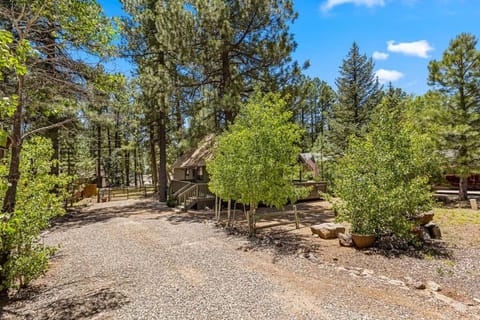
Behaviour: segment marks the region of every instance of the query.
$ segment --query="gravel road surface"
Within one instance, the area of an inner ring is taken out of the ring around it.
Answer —
[[[453,307],[427,290],[416,290],[402,284],[364,270],[349,270],[330,262],[316,261],[315,257],[296,254],[280,255],[277,251],[266,248],[256,249],[246,237],[229,235],[212,223],[184,214],[175,213],[151,200],[138,200],[95,205],[78,213],[64,218],[43,236],[45,243],[59,248],[46,275],[34,282],[31,288],[3,307],[0,319],[478,319],[478,308]]]

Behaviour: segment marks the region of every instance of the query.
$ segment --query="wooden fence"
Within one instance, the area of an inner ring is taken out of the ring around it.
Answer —
[[[155,188],[152,184],[139,187],[121,187],[103,188],[99,190],[99,198],[98,196],[100,202],[115,201],[133,199],[138,199],[153,196],[155,193]]]

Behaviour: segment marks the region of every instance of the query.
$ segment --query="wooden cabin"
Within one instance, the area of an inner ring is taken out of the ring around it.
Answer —
[[[206,170],[206,162],[214,156],[212,152],[215,138],[215,134],[209,134],[201,140],[197,147],[191,150],[177,159],[172,166],[172,173],[169,191],[170,197],[177,198],[178,202],[185,210],[193,207],[202,208],[214,201],[214,195],[208,189],[209,176]]]
[[[301,187],[307,187],[311,188],[310,194],[306,198],[301,200],[307,200],[322,199],[322,193],[324,193],[327,191],[327,183],[324,181],[319,181],[319,170],[318,163],[320,158],[321,160],[321,155],[317,153],[301,153],[298,158],[298,161],[300,165],[299,180],[294,181],[294,185]]]

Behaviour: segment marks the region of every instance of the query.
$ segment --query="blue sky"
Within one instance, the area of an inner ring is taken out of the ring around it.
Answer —
[[[327,81],[335,88],[334,82],[341,64],[353,42],[357,41],[361,52],[374,57],[377,72],[380,79],[384,81],[391,80],[394,85],[402,88],[409,93],[422,94],[427,91],[428,62],[433,59],[440,59],[443,51],[448,47],[449,41],[462,32],[469,32],[480,38],[480,0],[295,0],[295,8],[300,15],[291,28],[298,46],[292,57],[302,63],[306,60],[310,60],[311,66],[306,72],[309,76],[315,76]],[[114,16],[122,15],[121,6],[117,0],[100,0],[107,15]],[[117,61],[111,66],[114,70],[128,73],[132,67],[126,63]]]

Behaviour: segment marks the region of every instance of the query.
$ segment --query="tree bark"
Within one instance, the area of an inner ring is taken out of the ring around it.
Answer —
[[[49,129],[47,133],[47,137],[51,140],[54,153],[53,152],[52,160],[56,160],[52,165],[51,170],[51,174],[58,176],[60,172],[59,168],[60,156],[59,130],[60,130],[57,126],[56,128]]]
[[[124,159],[125,165],[124,163],[125,169],[125,185],[128,187],[130,184],[130,152],[125,150]]]
[[[158,169],[159,181],[158,193],[160,202],[167,202],[167,182],[166,157],[166,122],[165,103],[165,99],[163,96],[160,100],[160,108],[157,119],[158,131],[159,158],[159,165]]]
[[[133,179],[135,186],[135,188],[138,188],[138,161],[137,157],[138,157],[137,147],[136,146],[133,150]]]
[[[114,143],[114,149],[117,153],[121,146],[120,125],[120,117],[119,112],[115,112],[115,122]],[[123,185],[124,183],[123,176],[123,172],[122,168],[121,161],[119,161],[119,157],[116,153],[115,166],[114,172],[115,180],[115,184],[116,186]]]
[[[97,124],[96,132],[97,144],[97,151],[96,155],[97,163],[97,188],[99,189],[103,187],[102,182],[101,153],[102,149],[101,138],[102,140],[101,132],[101,128],[100,124]],[[97,195],[97,202],[100,202],[100,192],[98,192]]]
[[[152,182],[154,186],[154,190],[158,192],[158,176],[157,165],[156,154],[155,141],[154,134],[155,136],[154,127],[152,123],[150,126],[149,135],[150,150],[152,177]]]

